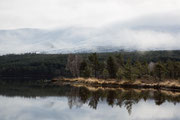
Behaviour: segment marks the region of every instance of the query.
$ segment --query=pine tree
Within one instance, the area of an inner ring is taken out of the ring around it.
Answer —
[[[156,78],[157,77],[159,81],[161,81],[165,74],[165,69],[164,65],[160,62],[158,62],[155,67],[154,71],[155,73]]]
[[[88,77],[86,78],[91,77],[92,71],[90,67],[88,66],[86,66],[84,72],[84,77]]]
[[[92,69],[94,72],[94,77],[97,77],[97,73],[99,69],[99,64],[98,57],[96,53],[94,53],[90,55],[89,58],[90,64],[92,68]]]
[[[99,68],[97,74],[98,79],[100,77],[104,78],[103,77],[103,72],[105,68],[107,71],[105,62],[99,62]]]
[[[123,67],[124,65],[124,59],[121,53],[120,53],[116,56],[116,60],[119,67]]]
[[[105,79],[109,78],[109,73],[107,69],[104,69],[102,75],[103,73],[103,78]]]
[[[124,77],[128,80],[135,80],[136,76],[136,75],[131,64],[131,62],[129,58],[128,60],[124,68],[125,68],[124,75]]]
[[[167,73],[167,77],[173,79],[174,79],[174,66],[172,61],[170,60],[168,60],[166,65]]]
[[[117,66],[113,57],[110,56],[107,61],[107,68],[111,79],[112,78],[116,78]]]
[[[117,78],[121,80],[122,79],[124,78],[124,72],[122,68],[119,68],[116,74]]]
[[[174,68],[173,72],[174,76],[174,79],[178,79],[180,76],[180,62],[174,62],[173,64]]]
[[[88,64],[86,60],[83,60],[83,61],[80,66],[80,73],[81,77],[91,77],[92,71]]]
[[[143,70],[143,68],[140,62],[138,61],[136,61],[134,67],[134,74],[136,74],[137,78],[142,78]]]

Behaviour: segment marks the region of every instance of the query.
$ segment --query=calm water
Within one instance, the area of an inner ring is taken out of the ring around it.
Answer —
[[[132,89],[126,90],[122,89],[114,90],[113,89],[109,90],[96,89],[90,90],[83,87],[79,88],[67,86],[55,87],[39,87],[29,86],[15,85],[9,86],[5,85],[0,87],[0,120],[111,120],[149,120],[179,120],[180,118],[179,109],[180,111],[180,97],[179,93],[167,92],[163,91],[143,90],[136,90]]]

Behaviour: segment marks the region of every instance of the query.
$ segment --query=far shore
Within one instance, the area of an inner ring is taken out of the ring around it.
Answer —
[[[53,84],[60,85],[64,84],[68,85],[77,86],[79,85],[84,86],[96,87],[111,88],[140,88],[138,89],[145,88],[150,88],[162,90],[168,90],[173,91],[180,92],[180,81],[178,80],[164,80],[161,82],[155,82],[152,80],[138,80],[140,79],[134,80],[126,80],[110,79],[106,79],[88,78],[56,78],[52,79]]]

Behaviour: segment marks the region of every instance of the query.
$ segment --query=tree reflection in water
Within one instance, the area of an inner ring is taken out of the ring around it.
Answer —
[[[83,104],[87,104],[90,108],[95,109],[99,108],[98,107],[98,103],[103,102],[107,104],[112,107],[117,106],[126,108],[130,115],[134,104],[135,105],[141,100],[147,101],[148,100],[154,100],[154,101],[156,105],[160,105],[167,101],[167,102],[171,102],[175,104],[180,102],[180,93],[178,92],[172,93],[174,92],[152,90],[144,89],[121,89],[123,88],[115,89],[104,89],[92,88],[82,87],[62,86],[58,86],[38,87],[21,86],[13,85],[9,86],[4,85],[0,87],[0,95],[9,96],[13,96],[34,97],[54,96],[67,97],[68,101],[69,108],[72,109],[73,107],[77,107],[80,108]]]
[[[115,90],[104,90],[100,89],[96,90],[90,90],[84,87],[79,87],[81,88],[73,88],[72,92],[69,94],[68,98],[69,108],[70,108],[74,107],[72,106],[81,107],[82,104],[87,104],[91,107],[89,108],[97,109],[98,103],[101,102],[106,101],[106,102],[108,105],[113,107],[114,106],[125,107],[130,115],[132,110],[133,105],[138,103],[141,100],[145,100],[143,101],[150,100],[154,100],[154,101],[156,105],[160,105],[164,103],[166,101],[176,103],[180,102],[180,93],[176,93],[172,94],[170,91],[171,94],[167,94],[170,92],[165,91],[147,90],[136,90],[132,89],[124,90],[119,89]]]

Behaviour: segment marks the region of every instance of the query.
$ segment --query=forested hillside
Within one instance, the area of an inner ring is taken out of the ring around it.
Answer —
[[[0,76],[7,76],[5,77],[14,76],[33,76],[31,77],[40,76],[50,76],[54,77],[58,76],[65,77],[76,77],[83,76],[81,77],[115,78],[121,79],[125,77],[125,73],[133,73],[130,75],[126,75],[127,79],[132,79],[144,76],[145,72],[150,72],[144,70],[151,64],[160,66],[157,70],[161,69],[164,71],[159,71],[159,73],[163,72],[162,75],[167,74],[167,70],[171,68],[176,70],[176,77],[180,77],[178,72],[179,68],[180,55],[180,51],[158,51],[136,52],[138,51],[132,52],[128,52],[122,51],[120,52],[91,54],[76,54],[71,55],[65,54],[30,54],[12,55],[8,55],[0,56]],[[74,63],[77,65],[73,67]],[[162,76],[157,75],[158,78]],[[151,73],[146,74],[150,75]],[[79,70],[75,72],[75,70]]]

